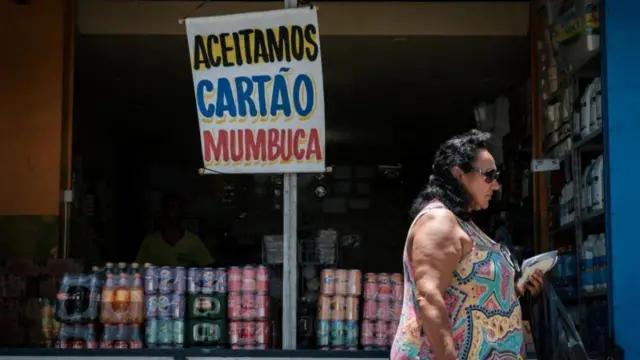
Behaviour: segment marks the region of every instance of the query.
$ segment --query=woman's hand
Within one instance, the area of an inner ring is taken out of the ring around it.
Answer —
[[[523,283],[519,283],[516,285],[516,289],[518,296],[523,296],[527,289],[533,295],[537,294],[542,290],[544,281],[544,274],[541,270],[537,270],[529,279],[528,281]]]

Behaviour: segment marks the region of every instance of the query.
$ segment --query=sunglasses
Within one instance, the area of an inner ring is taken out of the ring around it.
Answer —
[[[485,181],[489,184],[493,182],[498,180],[500,173],[500,171],[496,169],[491,169],[473,168],[472,170],[484,176]]]

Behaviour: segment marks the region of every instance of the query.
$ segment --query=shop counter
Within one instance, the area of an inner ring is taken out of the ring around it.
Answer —
[[[348,351],[295,350],[234,350],[212,349],[151,349],[129,350],[105,350],[99,349],[95,350],[77,349],[0,349],[0,360],[20,359],[25,360],[75,360],[89,358],[96,360],[106,360],[110,359],[125,360],[141,359],[154,360],[187,360],[191,359],[206,360],[215,360],[219,359],[232,360],[248,360],[258,358],[265,360],[300,360],[323,359],[340,360],[347,359],[376,360],[389,358],[389,351],[360,351],[356,352]]]

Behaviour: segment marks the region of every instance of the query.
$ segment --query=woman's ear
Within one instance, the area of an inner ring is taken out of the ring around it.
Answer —
[[[457,167],[452,168],[452,174],[454,177],[455,178],[460,181],[462,180],[462,176],[464,172],[463,172],[461,168],[456,166]]]

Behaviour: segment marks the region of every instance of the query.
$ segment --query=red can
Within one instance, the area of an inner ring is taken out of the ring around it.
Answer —
[[[266,321],[258,321],[256,324],[256,332],[255,334],[256,342],[259,346],[262,345],[267,345],[269,342],[269,323]]]
[[[391,302],[387,300],[388,301],[378,301],[377,304],[377,320],[382,321],[390,321],[392,317],[391,310]]]
[[[115,341],[114,344],[114,349],[128,349],[128,343],[125,341]]]
[[[241,322],[237,321],[233,321],[229,323],[229,342],[232,346],[241,344],[240,343],[241,331],[242,326]]]
[[[373,322],[368,320],[364,320],[362,323],[361,336],[361,344],[365,347],[369,347],[374,345],[374,324]]]
[[[255,308],[256,318],[259,319],[267,319],[269,314],[269,295],[259,294],[257,296],[256,294],[255,306],[256,310]]]
[[[267,294],[269,291],[269,274],[268,269],[264,266],[259,266],[256,271],[256,287],[257,293],[262,294]]]
[[[390,317],[390,321],[399,321],[402,313],[402,307],[403,303],[402,302],[394,301],[391,306]]]
[[[392,346],[398,327],[399,323],[395,321],[393,321],[389,323],[388,327],[387,338],[388,346]]]
[[[364,301],[363,310],[363,319],[368,320],[375,320],[377,319],[378,311],[377,309],[378,305],[376,301],[372,300],[366,300]]]
[[[404,290],[404,284],[401,282],[392,282],[391,284],[392,298],[393,301],[400,302],[403,300]]]
[[[377,321],[374,325],[374,345],[380,347],[386,347],[388,342],[388,323],[384,321]]]
[[[388,274],[384,273],[380,273],[377,277],[377,287],[378,285],[377,294],[377,299],[380,301],[386,301],[390,300],[392,295],[391,282],[391,278]]]
[[[229,319],[234,320],[238,320],[242,319],[242,296],[238,293],[228,293],[228,315]]]
[[[230,267],[227,274],[227,279],[228,283],[227,285],[229,294],[234,293],[239,293],[242,288],[242,270],[238,267]]]
[[[363,297],[367,300],[375,300],[377,296],[378,290],[377,282],[375,278],[376,277],[367,276],[364,285]]]
[[[256,293],[256,269],[252,266],[248,266],[243,267],[242,272],[242,289],[241,287],[243,293]]]
[[[80,340],[76,340],[71,342],[70,347],[73,349],[84,349],[84,342]]]
[[[244,320],[255,320],[256,316],[256,295],[252,293],[243,293],[241,299],[241,318]]]
[[[256,345],[256,322],[251,321],[241,322],[240,343],[243,345]]]

